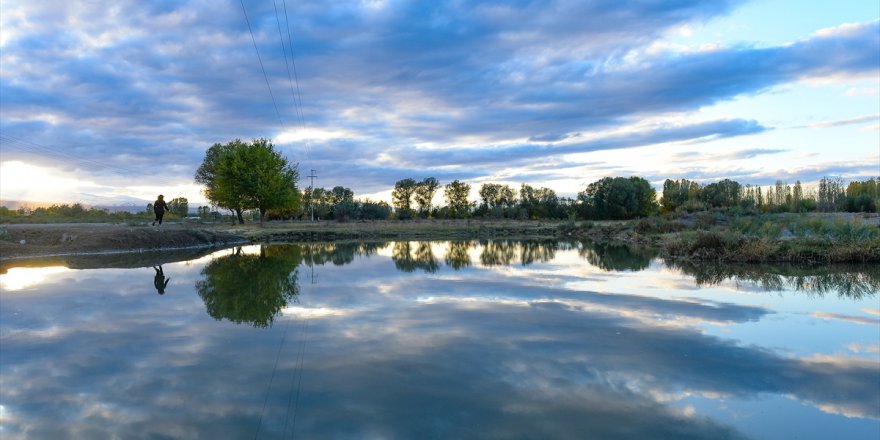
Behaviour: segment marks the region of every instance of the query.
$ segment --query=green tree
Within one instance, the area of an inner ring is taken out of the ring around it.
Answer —
[[[818,194],[818,210],[825,212],[839,211],[842,208],[846,197],[843,187],[843,181],[839,178],[832,178],[824,177],[819,181]]]
[[[515,206],[517,202],[516,194],[512,188],[506,185],[486,183],[480,186],[479,194],[482,201],[480,205],[480,210],[483,215],[488,214],[496,218],[505,216],[506,212]]]
[[[876,212],[880,203],[880,194],[878,194],[878,180],[872,178],[864,181],[856,181],[850,182],[846,189],[845,203],[844,203],[846,211],[851,212]]]
[[[266,211],[270,209],[296,206],[299,202],[298,192],[296,188],[298,173],[295,166],[291,166],[267,139],[256,139],[249,143],[236,140],[223,145],[217,143],[209,149],[202,164],[196,172],[195,179],[206,186],[204,194],[213,204],[234,210],[242,222],[241,212],[245,209],[255,209],[259,211],[260,225],[264,223]]]
[[[562,217],[559,200],[556,194],[552,189],[546,188],[535,188],[526,184],[521,184],[519,203],[522,212],[525,217],[530,219],[553,218],[558,218]]]
[[[186,217],[188,214],[188,200],[183,197],[173,198],[169,203],[169,211],[180,217]]]
[[[613,178],[609,177],[604,178],[590,184],[585,190],[578,194],[578,198],[584,208],[583,212],[585,216],[600,219],[626,219],[649,216],[657,210],[656,192],[645,179],[633,176],[629,178],[617,177]]]
[[[433,199],[439,186],[439,182],[433,177],[427,177],[418,183],[414,191],[414,195],[415,201],[418,206],[419,214],[425,218],[429,217],[431,211]]]
[[[802,186],[800,181],[797,180],[792,190],[791,211],[794,212],[801,212],[803,209],[803,199],[804,199]]]
[[[471,185],[457,180],[445,185],[444,195],[450,214],[453,218],[464,218],[468,216],[474,203],[468,201]]]
[[[705,202],[707,206],[714,207],[733,207],[738,205],[742,197],[742,186],[737,182],[727,179],[725,179],[719,182],[710,184],[703,187],[701,191],[701,199]]]
[[[699,183],[684,179],[676,180],[666,179],[663,186],[662,195],[660,204],[664,212],[673,212],[678,208],[684,206],[689,200],[699,198],[700,188]]]
[[[330,207],[330,214],[333,219],[344,221],[355,217],[357,208],[354,202],[354,194],[351,189],[340,186],[335,186],[327,195],[329,199]]]
[[[398,213],[398,218],[404,219],[411,218],[412,212],[411,206],[412,204],[412,199],[418,184],[414,179],[408,178],[396,182],[392,194],[392,201],[394,206]]]
[[[237,139],[225,144],[216,143],[206,151],[205,157],[195,174],[195,181],[205,186],[203,193],[207,199],[220,208],[228,209],[234,212],[239,222],[244,223],[242,213],[245,208],[244,194],[229,185],[221,185],[218,172],[222,162],[230,161],[236,152],[245,145],[241,140]]]
[[[377,202],[367,199],[360,203],[360,217],[366,220],[386,220],[391,216],[392,208],[386,202],[382,201]]]

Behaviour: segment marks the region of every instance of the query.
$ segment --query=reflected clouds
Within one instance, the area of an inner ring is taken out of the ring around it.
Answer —
[[[849,438],[870,438],[880,426],[880,369],[875,357],[876,338],[854,346],[874,358],[856,358],[827,354],[796,358],[783,350],[738,342],[735,331],[770,318],[787,321],[795,331],[814,332],[768,304],[726,301],[702,290],[689,290],[686,297],[659,298],[646,291],[603,293],[580,287],[583,276],[561,272],[572,264],[587,265],[606,249],[571,243],[490,242],[269,245],[250,253],[231,251],[199,263],[165,264],[166,271],[191,285],[175,282],[175,294],[160,298],[142,280],[143,269],[73,271],[70,284],[41,286],[41,295],[3,294],[0,321],[2,365],[0,396],[7,432],[14,437],[239,438],[256,436],[281,438],[292,433],[306,438],[654,438],[733,439],[758,437],[747,419],[719,417],[711,408],[728,400],[759,401],[769,394],[797,399],[781,411],[795,411],[800,422],[789,431],[809,439],[812,415],[826,413],[838,432]],[[614,248],[612,262],[597,270],[639,270]],[[721,338],[704,332],[703,324],[729,324],[735,333]],[[854,302],[854,310],[876,310],[866,299],[827,295],[826,300]],[[317,274],[317,285],[302,281],[301,266],[311,266]],[[266,313],[250,313],[253,303],[267,304]],[[704,396],[704,404],[688,400],[689,395]]]

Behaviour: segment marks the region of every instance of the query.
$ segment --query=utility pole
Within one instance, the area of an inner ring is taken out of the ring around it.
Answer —
[[[314,200],[314,180],[317,176],[314,169],[311,169],[311,173],[306,177],[310,177],[310,205],[311,221],[313,222],[315,221],[314,214],[313,206]]]

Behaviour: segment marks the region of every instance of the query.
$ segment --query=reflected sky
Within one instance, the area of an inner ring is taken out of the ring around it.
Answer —
[[[687,271],[641,255],[629,261],[624,250],[585,246],[581,243],[526,243],[499,241],[254,246],[161,265],[169,281],[163,295],[156,294],[154,267],[66,270],[37,278],[40,268],[9,268],[0,280],[0,438],[13,438],[672,438],[717,439],[828,438],[877,439],[880,431],[880,308],[875,290],[854,297],[830,292],[806,294],[790,284],[775,293],[738,288],[736,282],[700,283]]]

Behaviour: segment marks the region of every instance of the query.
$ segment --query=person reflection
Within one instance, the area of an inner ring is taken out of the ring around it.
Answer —
[[[154,285],[157,290],[158,294],[163,295],[168,284],[171,278],[166,278],[161,265],[157,267],[155,266],[153,267],[156,272],[154,279]]]

